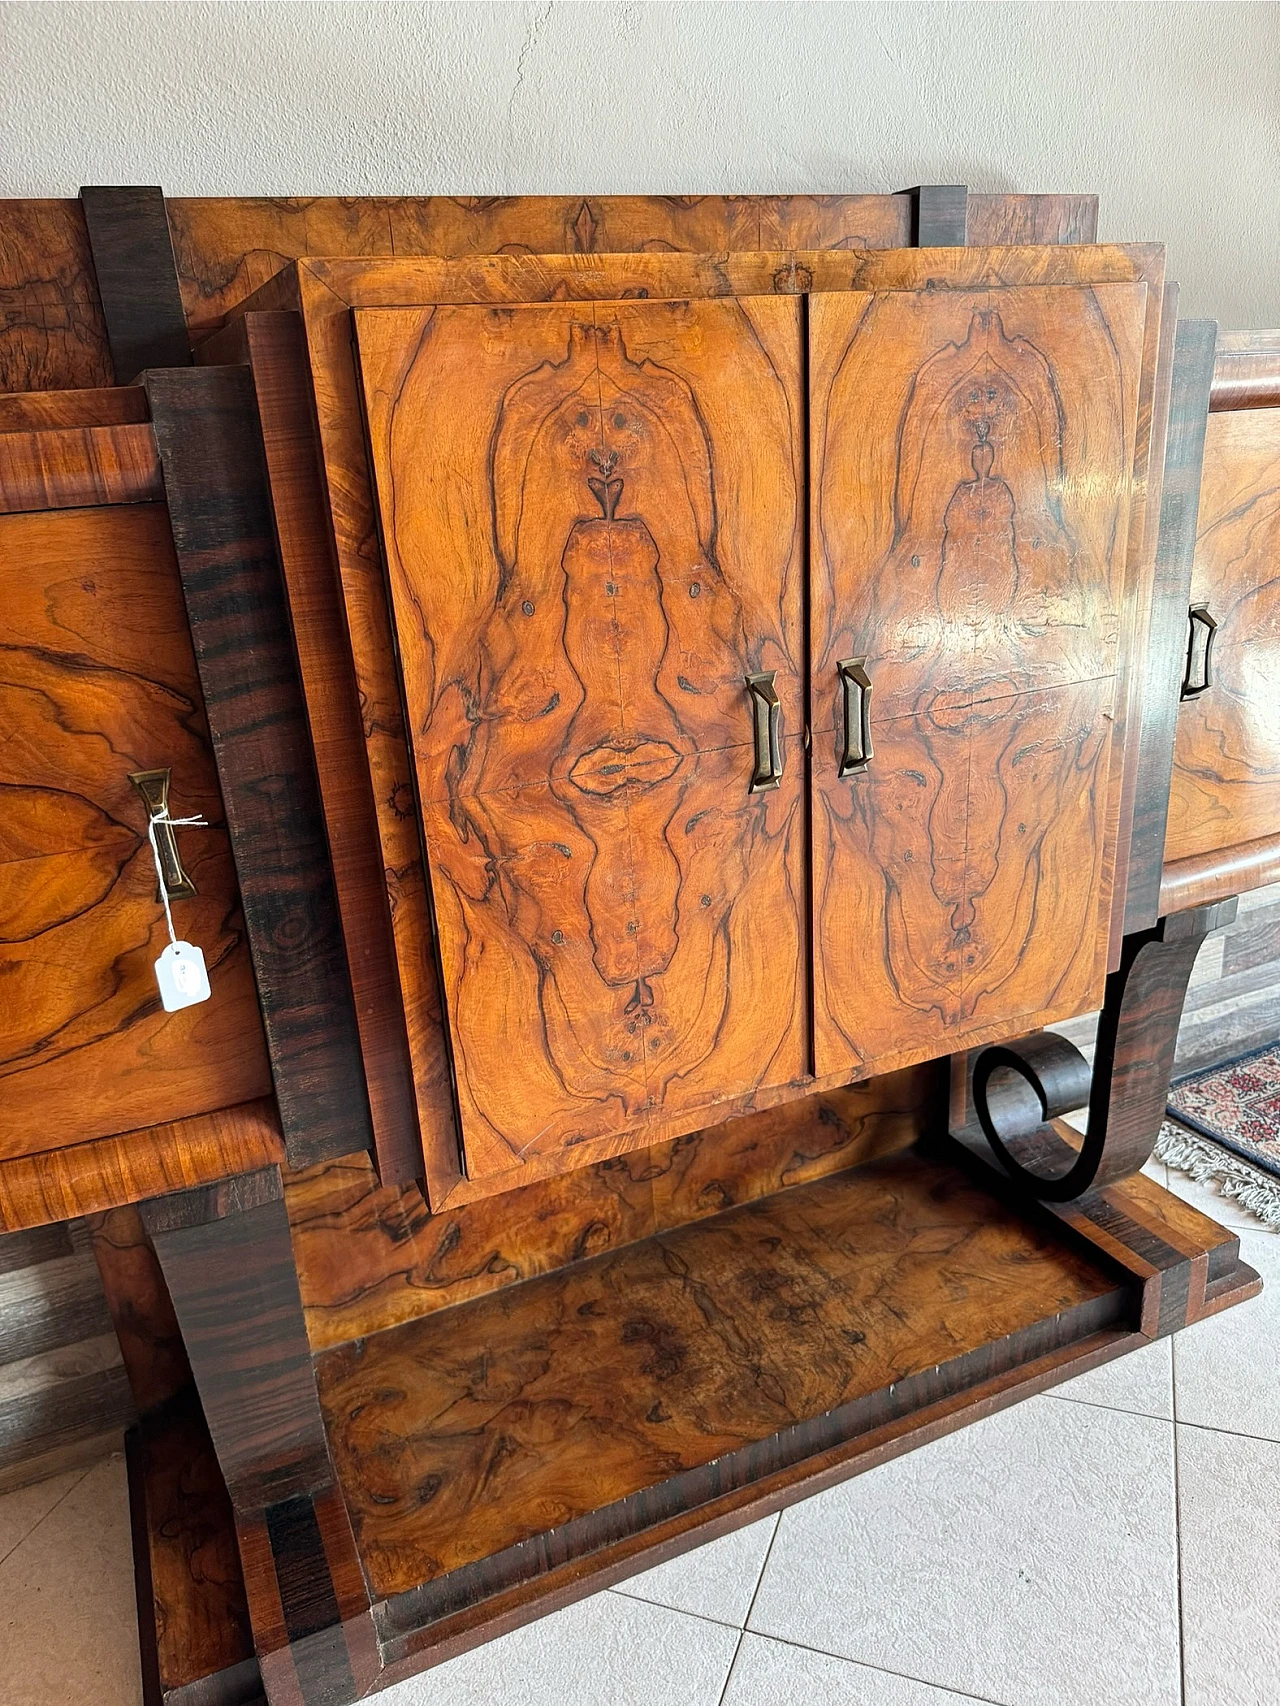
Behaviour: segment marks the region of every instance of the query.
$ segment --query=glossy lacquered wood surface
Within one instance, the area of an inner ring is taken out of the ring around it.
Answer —
[[[432,1215],[417,1184],[395,1189],[380,1184],[369,1158],[353,1157],[285,1176],[285,1189],[309,1341],[317,1352],[455,1304],[790,1186],[801,1184],[906,1146],[945,1120],[946,1066],[938,1062],[809,1097]]]
[[[1212,686],[1179,706],[1165,853],[1169,863],[1280,833],[1280,545],[1280,408],[1213,412],[1207,424],[1191,604],[1204,604],[1218,624],[1212,651]]]
[[[165,509],[155,503],[0,517],[0,583],[6,642],[0,686],[0,816],[0,959],[4,1014],[0,1052],[0,1157],[25,1155],[199,1114],[264,1095],[271,1087],[230,849]],[[181,858],[198,892],[173,904],[176,929],[203,950],[213,989],[210,1001],[165,1015],[152,967],[167,939],[142,799],[129,781],[129,772],[169,766],[173,815],[203,814],[210,827],[176,831]]]
[[[810,303],[813,798],[816,1072],[863,1068],[909,1047],[936,1052],[985,1020],[1026,1018],[1063,1005],[1087,1008],[1105,970],[1110,906],[1106,845],[1116,820],[1120,765],[1111,740],[1122,659],[1126,562],[1146,291],[1139,285],[814,296]],[[872,685],[870,764],[842,778],[839,764],[846,740],[836,661],[860,656]]]
[[[420,1177],[423,1161],[401,991],[396,974],[384,872],[377,840],[360,705],[348,646],[321,475],[318,443],[300,319],[289,313],[250,313],[235,320],[200,347],[201,363],[245,362],[252,368],[285,594],[301,683],[353,996],[379,1172],[384,1183],[399,1184]],[[440,1030],[439,1004],[417,1022]],[[442,1057],[437,1099],[447,1096]]]
[[[1202,905],[1280,881],[1280,833],[1248,842],[1234,843],[1222,851],[1216,850],[1170,862],[1163,869],[1160,892],[1160,911],[1167,913]]]
[[[361,368],[430,873],[468,1177],[474,1179],[583,1141],[697,1125],[696,1109],[800,1079],[808,1065],[802,1021],[806,957],[801,668],[800,315],[793,297],[727,301],[357,314]],[[781,703],[784,764],[779,786],[753,794],[753,709],[744,678],[770,671]]]
[[[409,797],[412,776],[384,589],[370,476],[358,423],[361,401],[350,341],[352,307],[636,296],[677,298],[803,291],[912,288],[927,278],[939,289],[996,285],[1142,281],[1158,293],[1163,258],[1156,248],[1101,247],[768,254],[707,257],[668,254],[476,257],[465,261],[310,260],[272,282],[249,307],[302,309],[343,599],[364,720],[364,732],[396,942],[398,973],[410,1027],[426,1168],[433,1204],[486,1188],[458,1179],[458,1155],[440,1029],[412,1018],[439,1011],[427,889]],[[1158,316],[1148,313],[1144,334],[1131,528],[1141,529]],[[527,1175],[551,1164],[534,1157],[521,1164]],[[598,1158],[587,1145],[577,1156],[582,1163]]]
[[[162,463],[180,581],[240,883],[249,945],[286,1149],[295,1165],[367,1147],[371,1138],[364,1073],[309,738],[278,562],[263,449],[251,375],[242,366],[160,369],[146,374],[146,387]]]
[[[786,1456],[789,1429],[801,1454],[855,1426],[859,1403],[896,1387],[903,1405],[921,1381],[939,1395],[974,1381],[961,1348],[990,1340],[1022,1360],[1122,1323],[1126,1294],[1083,1257],[1040,1237],[957,1174],[904,1155],[763,1200],[319,1357],[317,1371],[330,1441],[366,1572],[377,1596],[401,1594],[470,1564],[521,1573],[519,1560],[500,1556],[536,1535],[564,1537],[552,1551],[577,1549],[593,1521],[614,1535],[721,1492]],[[884,1398],[867,1409],[868,1425],[893,1413],[894,1402]]]
[[[66,1220],[282,1163],[285,1154],[273,1098],[265,1098],[209,1113],[71,1146],[0,1160],[0,1229],[7,1231]]]
[[[5,431],[0,448],[0,514],[162,500],[164,493],[158,456],[150,427],[145,422],[107,426],[69,426],[36,431]]]
[[[86,389],[22,392],[0,395],[0,433],[26,432],[43,430],[121,425],[143,422],[148,418],[145,392],[138,385]]]

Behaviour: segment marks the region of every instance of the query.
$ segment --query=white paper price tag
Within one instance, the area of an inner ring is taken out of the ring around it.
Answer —
[[[211,992],[204,956],[199,947],[183,941],[174,941],[165,947],[155,964],[155,972],[164,1011],[174,1012],[209,999]]]

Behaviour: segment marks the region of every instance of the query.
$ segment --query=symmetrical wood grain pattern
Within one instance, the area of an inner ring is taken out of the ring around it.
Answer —
[[[679,298],[819,290],[915,288],[927,277],[938,290],[1005,285],[1144,282],[1157,303],[1162,281],[1162,254],[1150,247],[848,252],[706,257],[669,254],[480,257],[465,261],[309,261],[273,280],[248,307],[301,309],[305,319],[326,482],[345,610],[364,719],[367,753],[396,936],[399,976],[410,1023],[429,1191],[436,1206],[485,1188],[458,1182],[456,1137],[450,1108],[437,1099],[427,1113],[422,1086],[442,1084],[441,1032],[412,1022],[412,1013],[439,1010],[429,907],[413,813],[404,809],[411,772],[384,590],[371,485],[360,428],[361,399],[351,351],[351,309],[416,303],[501,303],[636,296]],[[1159,316],[1148,312],[1139,398],[1131,528],[1141,534]],[[525,1177],[551,1165],[533,1158],[522,1165]],[[598,1158],[586,1145],[578,1158],[584,1164]],[[1141,574],[1135,576],[1135,598],[1143,597]]]
[[[317,1372],[329,1436],[366,1572],[377,1597],[399,1595],[473,1565],[473,1590],[502,1586],[519,1575],[800,1459],[995,1372],[993,1355],[962,1349],[990,1342],[996,1358],[1025,1361],[1125,1324],[1127,1296],[1084,1259],[1036,1235],[957,1175],[909,1156],[891,1158],[761,1201],[422,1320],[317,1359]],[[538,1536],[524,1563],[509,1551]]]
[[[0,1161],[0,1231],[40,1226],[280,1164],[285,1157],[274,1100],[269,1098],[115,1136]]]
[[[165,509],[153,504],[19,515],[0,518],[0,587],[5,629],[0,661],[0,973],[4,1018],[0,1063],[0,1157],[14,1157],[191,1116],[267,1094],[270,1079],[222,807]],[[173,810],[182,815],[202,813],[211,827],[176,832],[197,895],[173,904],[176,928],[204,951],[213,990],[211,1001],[169,1015],[162,1011],[152,966],[167,938],[143,807],[128,773],[156,767],[171,767]]]
[[[314,415],[299,317],[286,313],[248,313],[200,346],[200,362],[248,361],[253,372],[281,564],[326,829],[367,1084],[379,1175],[385,1185],[401,1184],[421,1176],[423,1163],[401,991],[396,972],[382,861],[377,839],[360,707],[347,643],[331,533],[326,523]],[[418,1092],[434,1122],[447,1119],[451,1096],[443,1048],[436,1049],[434,1077],[419,1080]],[[442,1019],[437,1000],[427,1012],[412,1012],[414,1026],[440,1035]]]
[[[810,1097],[433,1215],[416,1184],[395,1190],[379,1185],[370,1160],[357,1156],[285,1176],[285,1189],[309,1340],[314,1351],[327,1349],[736,1205],[901,1149],[945,1121],[945,1063],[934,1063]]]
[[[0,200],[0,392],[110,386],[112,375],[100,300],[81,205],[75,200]]]
[[[806,949],[801,745],[791,734],[778,789],[751,794],[753,721],[744,679],[765,670],[776,683],[785,731],[801,729],[800,331],[795,299],[741,301],[358,314],[362,374],[428,854],[468,1178],[507,1171],[523,1159],[612,1135],[635,1147],[652,1132],[696,1127],[699,1108],[798,1080],[807,1070],[802,1023]]]
[[[905,195],[404,197],[400,198],[172,198],[166,204],[188,322],[194,328],[213,324],[292,260],[309,255],[435,256],[454,257],[500,253],[610,254],[649,250],[700,253],[769,249],[897,248],[911,243],[911,196]],[[1000,194],[970,196],[971,241],[983,243],[1090,243],[1096,239],[1097,196]]]
[[[816,1072],[874,1069],[875,1061],[916,1048],[920,1059],[996,1016],[1034,1028],[1038,1012],[1088,1007],[1105,971],[1111,899],[1104,860],[1116,817],[1119,762],[1110,741],[1123,643],[1127,542],[1146,293],[1140,284],[1076,289],[818,295],[811,300],[813,760]],[[847,733],[837,691],[838,659],[859,657],[872,684],[872,762],[854,775],[839,774]]]
[[[146,394],[139,385],[77,390],[20,392],[0,395],[0,433],[30,432],[57,429],[127,425],[147,421]]]
[[[188,365],[191,351],[175,267],[162,190],[158,186],[82,187],[80,194],[116,382],[128,385],[146,368]]]
[[[0,515],[31,511],[151,502],[164,497],[159,461],[150,425],[139,423],[126,425],[71,427],[28,432],[6,432],[0,442]]]
[[[197,1398],[190,1390],[169,1408],[145,1419],[126,1439],[126,1447],[145,1706],[264,1706],[230,1500]]]
[[[162,465],[181,581],[235,856],[281,1122],[290,1159],[297,1165],[367,1147],[371,1142],[365,1084],[310,748],[274,544],[263,454],[251,376],[243,367],[155,370],[145,378]]]
[[[318,1412],[278,1169],[270,1169],[218,1187],[152,1200],[141,1207],[142,1219],[160,1263],[232,1500],[240,1510],[253,1510],[327,1486],[331,1478]]]
[[[1214,412],[1206,430],[1197,540],[1189,602],[1205,604],[1218,624],[1212,659],[1212,686],[1179,706],[1164,857],[1171,862],[1280,833],[1280,582],[1280,408]]]
[[[1214,321],[1177,322],[1151,612],[1145,651],[1145,681],[1124,919],[1126,934],[1152,928],[1162,912],[1159,897],[1181,680],[1186,658],[1188,611],[1216,330]],[[1176,286],[1168,286],[1164,311],[1167,319],[1176,313]]]

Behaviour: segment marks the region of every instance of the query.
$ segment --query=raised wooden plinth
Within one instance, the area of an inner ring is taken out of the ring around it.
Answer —
[[[1239,1260],[1238,1239],[1142,1177],[1051,1210],[1019,1207],[982,1156],[946,1139],[870,1161],[419,1317],[314,1358],[329,1444],[369,1599],[378,1650],[355,1663],[354,1633],[368,1614],[351,1605],[354,1558],[341,1556],[319,1494],[240,1519],[239,1543],[269,1699],[338,1704],[371,1684],[384,1685],[1255,1293],[1258,1277]],[[303,1505],[311,1540],[302,1571],[297,1530]],[[332,1628],[314,1614],[321,1602],[332,1605]],[[329,1636],[330,1669],[314,1662]]]

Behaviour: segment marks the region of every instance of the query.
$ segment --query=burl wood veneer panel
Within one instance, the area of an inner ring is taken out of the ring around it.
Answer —
[[[23,1155],[182,1118],[265,1095],[272,1088],[233,868],[165,508],[146,504],[0,517],[0,591],[6,629],[0,689],[0,996],[5,1016],[0,1063],[0,1157]],[[198,893],[174,903],[175,927],[205,953],[213,991],[208,1002],[168,1015],[162,1009],[152,967],[167,939],[142,804],[128,773],[166,766],[172,768],[171,807],[175,815],[203,814],[211,827],[177,832],[182,861]]]
[[[600,1137],[628,1146],[699,1124],[698,1110],[799,1081],[809,1067],[803,1021],[807,938],[804,861],[800,305],[794,297],[729,301],[433,309],[356,314],[369,431],[430,874],[467,1174],[474,1180]],[[745,677],[772,671],[782,710],[784,764],[779,785],[753,793],[753,719]]]
[[[10,200],[0,202],[0,392],[111,386],[113,378],[101,308],[82,209],[76,200]]]
[[[788,1460],[796,1461],[922,1401],[971,1386],[992,1373],[1120,1323],[1127,1291],[1084,1257],[1041,1235],[953,1169],[926,1164],[915,1153],[883,1160],[762,1200],[323,1355],[316,1366],[330,1444],[371,1588],[377,1597],[397,1595],[484,1560],[485,1585],[544,1566],[551,1530],[556,1552],[583,1550],[707,1500]]]
[[[1004,285],[1144,282],[1148,288],[1130,529],[1140,548],[1145,537],[1147,474],[1159,317],[1163,256],[1158,246],[846,251],[714,256],[642,253],[628,256],[503,254],[462,260],[310,260],[275,278],[246,309],[300,309],[304,320],[324,478],[347,630],[363,716],[363,736],[387,892],[397,937],[407,943],[431,940],[430,905],[412,803],[412,775],[386,598],[374,498],[360,421],[361,394],[352,351],[352,308],[413,304],[509,303],[637,297],[681,299],[805,291],[917,289],[927,280],[936,291]],[[440,996],[433,957],[415,950],[401,954],[396,968],[415,1052],[413,1066],[430,1198],[437,1206],[487,1189],[485,1182],[459,1181],[457,1137],[439,1012]],[[1145,597],[1144,548],[1135,549],[1134,599]],[[558,1164],[535,1156],[521,1164],[525,1175],[537,1176]],[[599,1157],[587,1151],[577,1158],[584,1163]]]
[[[286,1199],[309,1341],[318,1352],[696,1219],[889,1153],[945,1126],[947,1067],[940,1061],[786,1104],[432,1215],[418,1184],[397,1188],[380,1185],[370,1157],[354,1156],[285,1176]]]
[[[1047,1011],[1096,1005],[1105,971],[1111,899],[1105,853],[1116,826],[1120,763],[1111,746],[1124,635],[1126,556],[1146,295],[1143,284],[1064,288],[814,296],[810,308],[813,582],[811,586],[816,1073],[859,1067],[918,1048],[917,1059],[997,1017],[1033,1028]],[[841,777],[848,741],[837,662],[859,657],[871,684],[869,763]]]
[[[1205,604],[1218,625],[1212,652],[1212,686],[1178,708],[1165,857],[1172,862],[1280,834],[1280,408],[1211,413],[1206,432],[1191,604]]]

